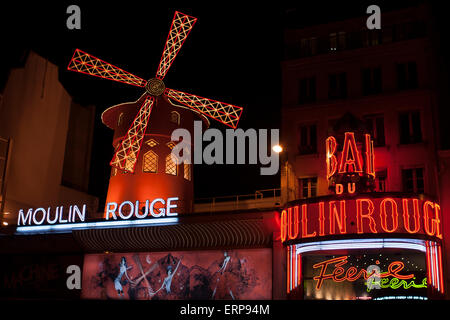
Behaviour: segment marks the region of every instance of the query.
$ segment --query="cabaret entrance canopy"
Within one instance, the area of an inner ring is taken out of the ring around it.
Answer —
[[[154,78],[145,80],[80,50],[76,49],[67,69],[73,71],[145,88],[145,98],[125,137],[121,142],[114,155],[110,165],[126,172],[134,172],[136,164],[151,112],[159,97],[164,96],[183,105],[187,108],[220,122],[234,129],[237,127],[242,111],[241,107],[167,88],[163,80],[195,23],[197,18],[176,11],[174,16],[165,45],[161,59]]]

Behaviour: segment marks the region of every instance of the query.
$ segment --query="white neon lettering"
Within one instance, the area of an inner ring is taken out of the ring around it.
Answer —
[[[63,206],[61,206],[61,209],[59,217],[59,223],[66,223],[69,221],[64,219],[63,220],[63,215],[64,209],[63,211]],[[72,206],[69,207],[69,212],[68,217],[70,217],[72,212]]]
[[[166,216],[176,216],[179,214],[176,212],[171,212],[171,209],[173,209],[177,208],[177,204],[171,204],[172,201],[177,201],[180,199],[177,197],[167,198],[167,205]]]
[[[134,204],[130,201],[123,201],[119,207],[119,217],[125,220],[129,219],[134,213]],[[122,210],[122,209],[125,205],[129,205],[130,207],[130,213],[126,216],[123,215]]]
[[[118,206],[116,202],[109,202],[111,203],[107,203],[105,215],[105,219],[108,220],[109,220],[110,216],[115,220],[117,220],[117,218],[115,214],[117,207]],[[112,210],[111,207],[111,206],[113,206]]]
[[[145,209],[144,214],[140,214],[139,205],[139,201],[136,201],[136,212],[135,214],[137,218],[142,219],[147,217],[149,210],[149,200],[146,200],[145,205]]]
[[[52,224],[56,223],[57,219],[58,220],[59,213],[58,206],[55,211],[55,215],[54,220],[52,220],[50,219],[51,213],[51,208],[48,208],[47,217],[46,216],[47,223]]]
[[[46,212],[44,208],[39,208],[35,210],[33,214],[33,222],[35,225],[39,225],[43,223],[46,217]],[[42,219],[39,221],[36,220],[36,216],[38,212],[42,212]]]
[[[75,222],[75,213],[76,213],[80,221],[83,222],[85,221],[86,211],[86,205],[84,204],[82,208],[82,213],[80,210],[77,205],[74,205],[73,209],[72,222]]]
[[[28,209],[26,216],[24,218],[24,213],[23,209],[21,209],[19,210],[18,221],[18,225],[20,226],[22,221],[22,225],[29,225],[31,224],[31,220],[33,212],[33,210],[32,209]]]
[[[165,202],[164,199],[160,198],[159,198],[152,200],[150,207],[150,213],[152,216],[157,218],[165,215],[165,209],[163,208],[159,208],[159,212],[157,215],[154,211],[154,206],[156,203],[157,202],[161,202],[164,206]]]

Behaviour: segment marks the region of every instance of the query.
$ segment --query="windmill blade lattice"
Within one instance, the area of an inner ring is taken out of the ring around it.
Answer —
[[[186,93],[172,89],[166,89],[166,95],[171,98],[182,104],[230,127],[236,128],[240,118],[243,108],[233,105],[198,96]]]
[[[197,18],[192,17],[179,12],[175,12],[171,27],[167,38],[161,59],[156,73],[156,77],[162,80],[165,76],[182,46],[197,20]]]
[[[144,87],[146,85],[147,81],[106,62],[80,50],[81,49],[76,49],[72,58],[67,68],[68,70],[82,73],[102,78],[124,83],[140,87]]]
[[[144,101],[136,117],[127,133],[126,137],[122,141],[119,147],[115,153],[110,165],[125,171],[134,172],[134,169],[141,146],[151,112],[155,99],[153,96],[147,96]]]

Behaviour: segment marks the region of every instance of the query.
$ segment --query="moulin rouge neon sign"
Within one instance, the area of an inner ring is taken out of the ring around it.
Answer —
[[[179,197],[170,197],[166,199],[158,198],[151,200],[147,200],[143,203],[139,201],[125,201],[121,203],[111,202],[106,204],[104,220],[112,223],[136,219],[141,221],[147,218],[158,218],[179,216],[176,210],[178,206],[177,202],[179,201]],[[86,205],[80,207],[76,205],[70,205],[65,208],[62,206],[43,208],[29,208],[26,212],[22,209],[19,210],[17,227],[56,225],[83,223],[86,219]]]
[[[333,235],[360,234],[396,233],[411,234],[421,234],[442,239],[442,232],[440,206],[433,202],[415,198],[401,198],[391,197],[373,198],[363,197],[339,200],[321,201],[314,203],[306,203],[289,207],[281,212],[281,240],[283,241]]]
[[[314,269],[320,268],[319,275],[312,278],[316,281],[316,290],[320,290],[324,281],[328,279],[338,283],[345,281],[353,282],[359,279],[365,279],[369,291],[374,287],[372,282],[368,286],[368,283],[376,278],[381,278],[378,284],[380,284],[380,288],[388,288],[397,289],[401,287],[405,289],[413,288],[426,288],[427,284],[426,278],[423,279],[422,283],[418,284],[414,282],[415,277],[414,273],[406,274],[400,274],[405,267],[403,262],[399,261],[395,261],[389,264],[387,272],[379,273],[375,270],[369,273],[366,269],[362,269],[358,270],[356,267],[352,266],[345,270],[344,267],[348,262],[348,256],[343,256],[331,259],[312,265]],[[333,271],[327,273],[328,266],[334,265]]]

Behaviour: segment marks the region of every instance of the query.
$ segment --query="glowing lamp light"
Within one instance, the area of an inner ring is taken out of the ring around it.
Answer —
[[[280,145],[274,145],[272,149],[273,151],[277,153],[281,153],[283,150],[282,146]]]
[[[4,222],[2,223],[4,226],[8,226],[8,222]]]

